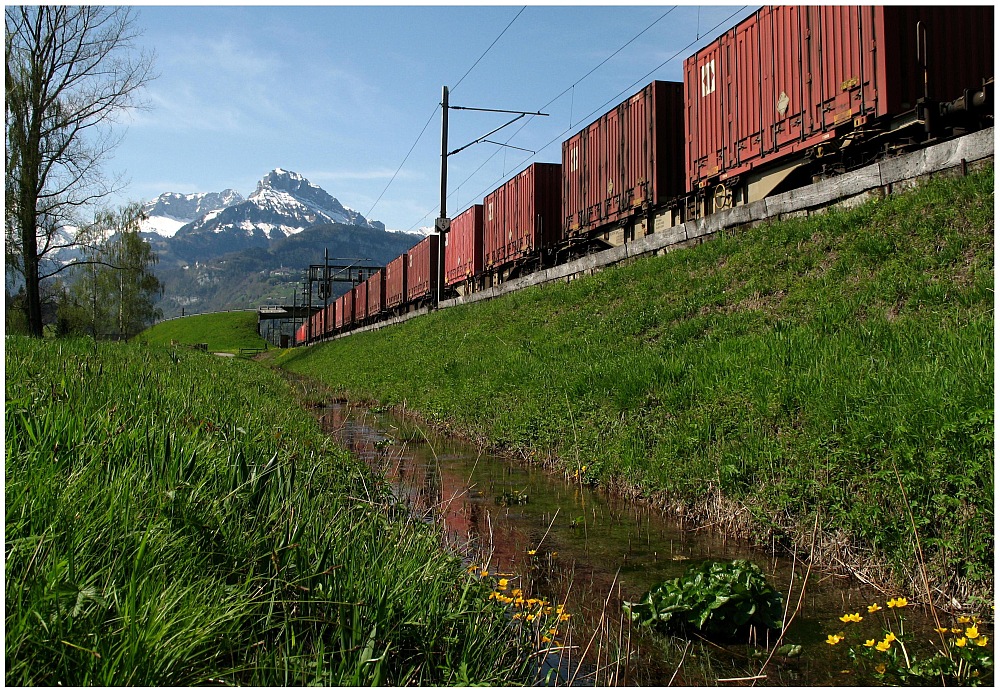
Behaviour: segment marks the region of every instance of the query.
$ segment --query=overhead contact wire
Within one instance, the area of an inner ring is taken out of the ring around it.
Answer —
[[[575,87],[651,29],[676,9],[674,5],[621,46],[581,77],[537,110],[542,111],[570,91],[575,94]],[[497,152],[495,151],[461,183],[455,189],[460,188],[494,158]],[[527,126],[527,121],[511,134],[511,136],[504,142],[509,143],[517,134]],[[570,126],[560,134],[560,136],[572,128],[572,113]]]
[[[430,123],[441,107],[439,103],[425,124],[399,166],[369,211],[365,216],[369,217],[374,209],[396,178],[422,137]],[[506,32],[526,8],[524,5],[521,9],[501,32],[452,88],[452,92],[465,79]]]
[[[617,101],[624,95],[630,92],[635,86],[643,81],[697,43],[701,39],[697,38],[677,51],[669,58],[642,77],[635,81],[628,87],[582,118],[578,123],[588,120],[594,115],[604,110],[608,105]],[[716,24],[709,32],[713,32],[721,26],[732,20],[732,18],[745,11],[750,6],[743,6]],[[537,151],[541,151],[555,142],[573,127],[571,127],[542,146]],[[519,166],[530,160],[530,157],[526,157],[517,165]],[[516,131],[512,137],[517,134]]]
[[[507,31],[510,27],[525,10],[527,6],[523,6],[514,17],[480,56],[453,87],[450,88],[452,92],[457,88],[479,63],[500,39]]]

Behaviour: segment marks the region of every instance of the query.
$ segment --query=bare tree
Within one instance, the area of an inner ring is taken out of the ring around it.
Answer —
[[[138,92],[152,79],[153,55],[137,50],[135,42],[139,35],[131,7],[68,6],[6,6],[5,195],[6,267],[24,277],[25,309],[29,331],[36,336],[42,336],[40,281],[62,270],[62,266],[45,267],[44,259],[55,250],[76,245],[76,236],[63,232],[66,227],[85,225],[83,218],[116,190],[120,183],[105,177],[100,166],[119,141],[113,126],[127,110],[141,105]]]

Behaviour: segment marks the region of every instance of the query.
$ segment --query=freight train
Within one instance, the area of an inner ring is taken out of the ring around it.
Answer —
[[[982,6],[788,6],[760,8],[684,61],[683,84],[656,80],[563,142],[561,163],[533,163],[452,220],[445,242],[443,272],[439,267],[439,235],[430,236],[317,313],[294,333],[297,344],[318,340],[434,303],[442,276],[444,297],[464,295],[513,278],[734,206],[745,204],[993,124],[993,6]]]

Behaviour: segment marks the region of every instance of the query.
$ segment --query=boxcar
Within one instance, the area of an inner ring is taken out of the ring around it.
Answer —
[[[436,297],[439,264],[438,247],[439,240],[438,235],[431,235],[424,238],[407,253],[407,274],[406,303],[415,303]]]
[[[867,139],[908,126],[922,128],[927,124],[917,106],[922,97],[938,101],[956,99],[993,76],[993,8],[989,6],[786,6],[761,8],[684,62],[687,185],[690,190],[703,190],[710,201],[707,211],[741,202],[759,199],[776,190],[808,158],[838,166]]]
[[[407,267],[408,261],[407,252],[386,264],[385,270],[385,281],[386,301],[385,306],[387,310],[396,308],[406,302],[407,282]]]
[[[367,314],[369,318],[377,317],[384,309],[386,292],[383,277],[383,270],[379,270],[370,276],[367,280],[367,291],[368,307]]]
[[[309,340],[316,340],[322,336],[322,327],[323,311],[319,310],[311,315],[309,321],[310,327]]]
[[[684,95],[682,82],[654,81],[563,143],[562,148],[562,230],[564,239],[593,235],[594,231],[646,215],[650,209],[683,195],[686,190],[684,172]],[[622,230],[603,238],[611,245],[619,245],[628,239]]]
[[[367,282],[362,282],[355,285],[352,290],[354,302],[354,320],[355,324],[362,324],[368,318],[368,295],[367,290],[368,286]]]
[[[483,266],[483,205],[477,204],[452,219],[450,231],[446,234],[445,265],[445,285],[455,286],[476,277],[481,273]]]
[[[336,312],[337,302],[335,299],[327,305],[324,310],[325,313],[324,336],[330,336],[336,331]]]
[[[354,298],[352,290],[349,290],[338,299],[337,318],[336,327],[342,330],[346,330],[350,328],[354,321]]]
[[[304,322],[303,324],[296,328],[295,333],[294,340],[296,345],[303,345],[306,341],[306,332],[307,326]]]
[[[544,262],[543,255],[557,246],[561,236],[561,164],[534,163],[488,195],[484,201],[484,270],[498,272],[522,263]]]

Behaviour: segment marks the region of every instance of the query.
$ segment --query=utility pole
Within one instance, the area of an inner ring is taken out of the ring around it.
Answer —
[[[439,235],[438,256],[437,289],[435,299],[435,306],[439,305],[442,298],[445,273],[445,249],[447,238],[447,233],[450,229],[450,221],[447,216],[447,191],[448,127],[449,91],[447,86],[442,86],[442,93],[441,170],[440,214],[434,225]]]
[[[438,276],[435,306],[439,305],[443,296],[445,271],[445,250],[447,234],[450,229],[450,220],[447,215],[447,164],[449,156],[456,154],[474,144],[484,142],[524,151],[535,152],[499,142],[489,141],[488,137],[526,116],[549,116],[545,113],[455,106],[449,106],[449,90],[447,86],[442,86],[441,182],[440,213],[434,224],[439,235],[438,252]],[[485,135],[453,151],[448,152],[448,113],[449,109],[515,114],[516,117]]]

